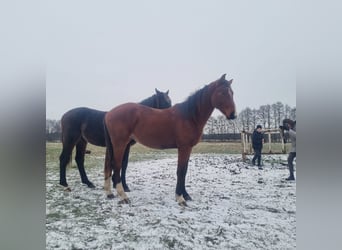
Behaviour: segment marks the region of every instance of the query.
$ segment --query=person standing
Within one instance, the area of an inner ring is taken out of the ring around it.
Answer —
[[[291,141],[291,149],[289,153],[288,160],[288,166],[290,174],[291,175],[287,178],[286,179],[287,181],[294,180],[295,180],[294,174],[294,170],[293,161],[295,157],[296,159],[296,121],[293,121],[289,119],[283,121],[285,131],[286,130],[288,130],[288,134]]]
[[[262,170],[261,163],[261,154],[264,141],[264,137],[262,131],[262,126],[258,124],[252,135],[252,144],[254,152],[254,156],[252,160],[252,164],[255,165],[255,161],[257,160],[257,165],[260,170]]]

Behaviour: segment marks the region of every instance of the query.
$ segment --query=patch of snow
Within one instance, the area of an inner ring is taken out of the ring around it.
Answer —
[[[283,181],[288,175],[287,167],[278,163],[286,160],[287,155],[264,157],[264,170],[260,170],[241,161],[241,155],[199,154],[193,154],[190,159],[186,183],[186,187],[193,200],[187,202],[187,207],[180,207],[175,200],[177,155],[172,155],[164,159],[130,163],[127,172],[127,182],[132,192],[127,193],[132,204],[119,205],[117,195],[114,200],[106,200],[103,188],[103,159],[98,159],[98,166],[86,169],[89,179],[96,185],[97,189],[90,189],[81,184],[77,168],[68,169],[67,176],[72,192],[65,192],[58,184],[59,174],[58,163],[53,164],[47,169],[46,200],[46,249],[214,249],[296,249],[296,183]]]

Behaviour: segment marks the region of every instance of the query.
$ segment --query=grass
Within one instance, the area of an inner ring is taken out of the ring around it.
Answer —
[[[241,152],[241,143],[219,142],[200,142],[193,148],[192,153],[228,153],[233,154]],[[176,154],[178,149],[166,149],[162,150],[149,148],[141,144],[137,143],[131,149],[131,153],[143,154],[156,153],[166,152],[166,154]],[[62,148],[62,144],[59,142],[47,142],[46,145],[47,152],[47,156],[52,157],[59,157]],[[92,154],[99,156],[105,153],[105,148],[92,145],[88,143],[87,150],[90,150]]]
[[[192,153],[204,154],[208,153],[217,154],[241,154],[241,143],[233,142],[200,142],[193,148]],[[177,149],[172,149],[160,150],[148,148],[138,143],[131,147],[129,160],[133,162],[137,161],[141,161],[155,159],[167,158],[171,154],[177,154]],[[48,142],[46,144],[46,162],[52,162],[58,165],[59,160],[59,156],[61,152],[62,148],[62,144],[59,142],[54,143]],[[86,155],[86,160],[89,166],[91,165],[92,161],[96,162],[100,158],[104,158],[105,152],[105,148],[92,145],[88,144],[86,149],[91,151],[91,155]],[[281,144],[272,144],[272,150],[280,152]],[[268,144],[266,143],[263,149],[263,153],[268,153]],[[287,153],[290,145],[286,143]],[[73,154],[73,159],[75,155],[75,148]],[[74,162],[71,166],[75,166]]]

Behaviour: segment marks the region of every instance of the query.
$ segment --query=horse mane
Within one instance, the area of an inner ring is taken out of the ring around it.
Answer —
[[[154,106],[154,105],[156,102],[156,94],[153,95],[145,99],[138,103],[146,106]]]
[[[189,118],[195,120],[196,117],[198,117],[198,111],[199,113],[198,107],[199,103],[200,103],[204,93],[207,92],[208,88],[208,85],[205,85],[204,87],[199,90],[195,92],[187,98],[184,102],[177,104],[178,107],[181,112],[185,118]]]

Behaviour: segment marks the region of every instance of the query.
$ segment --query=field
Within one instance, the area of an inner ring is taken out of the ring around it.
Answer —
[[[67,193],[58,185],[59,175],[58,159],[61,149],[61,143],[47,143],[46,148],[46,249],[296,249],[296,182],[285,182],[284,178],[288,176],[288,170],[283,164],[286,160],[287,155],[263,155],[264,171],[242,162],[239,143],[201,143],[194,148],[190,161],[186,183],[187,189],[193,200],[188,202],[188,207],[181,207],[175,201],[176,170],[177,158],[176,150],[152,150],[139,145],[132,147],[126,180],[132,191],[127,193],[132,203],[128,205],[119,205],[117,196],[114,200],[106,200],[103,188],[104,149],[89,145],[92,154],[86,156],[85,164],[88,177],[98,187],[93,190],[81,184],[79,174],[74,161],[68,168],[67,179],[72,191]]]

